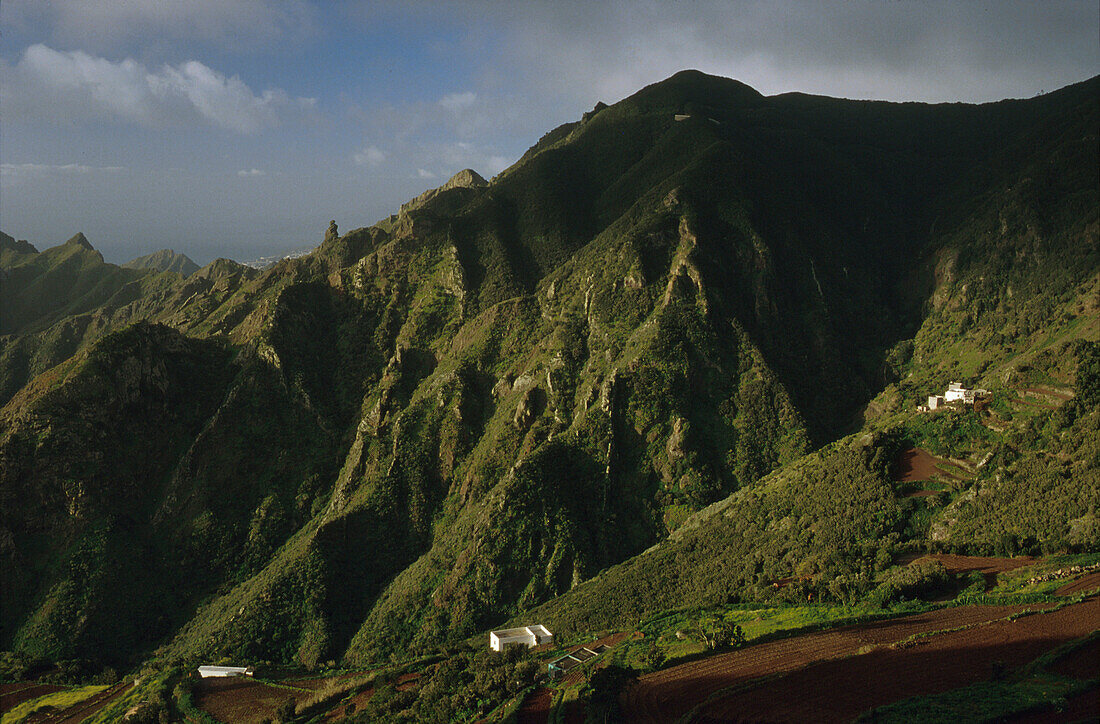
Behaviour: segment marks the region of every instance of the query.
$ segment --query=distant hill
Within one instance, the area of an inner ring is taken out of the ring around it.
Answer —
[[[169,271],[178,273],[186,277],[198,270],[199,266],[184,254],[179,254],[169,249],[165,249],[133,259],[123,264],[122,268],[141,269],[151,269],[159,271]]]
[[[5,278],[0,343],[0,576],[5,584],[0,647],[51,660],[84,658],[122,666],[155,655],[170,662],[226,658],[320,667],[330,660],[362,665],[435,651],[513,619],[543,615],[567,636],[632,622],[661,608],[773,600],[783,579],[805,599],[849,602],[868,595],[903,553],[932,548],[998,554],[1100,550],[1095,388],[1100,290],[1100,82],[1096,79],[1033,99],[978,105],[863,102],[794,94],[767,97],[736,81],[686,70],[546,134],[517,163],[487,183],[470,171],[372,227],[329,233],[316,251],[257,270],[221,259],[188,276],[107,265],[82,236],[40,254],[14,250]],[[917,498],[890,477],[897,451],[918,443],[961,471],[950,482]],[[922,416],[917,403],[956,380],[994,392],[988,408]]]

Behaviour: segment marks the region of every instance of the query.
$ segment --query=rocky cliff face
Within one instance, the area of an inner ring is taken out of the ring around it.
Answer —
[[[797,96],[764,97],[741,84],[688,71],[550,134],[490,184],[466,171],[374,227],[330,233],[316,253],[257,272],[221,259],[186,278],[146,273],[87,309],[72,304],[2,340],[9,395],[0,452],[0,490],[13,501],[29,494],[37,503],[2,520],[6,578],[18,582],[0,644],[52,655],[90,655],[108,633],[105,610],[141,623],[109,655],[138,655],[161,643],[168,657],[236,655],[315,664],[337,658],[363,662],[471,635],[569,591],[663,539],[694,513],[859,427],[868,402],[888,388],[898,397],[920,395],[902,376],[931,380],[944,373],[946,335],[962,339],[988,369],[1011,358],[1011,349],[986,337],[999,314],[1071,333],[1076,309],[1096,277],[1095,82],[1030,101],[970,107],[904,106]],[[149,619],[182,569],[195,583],[172,589],[169,618]],[[1051,264],[1061,268],[1056,302],[1034,284]],[[886,495],[870,472],[849,475],[855,489]],[[66,545],[39,545],[46,524],[66,530]],[[1041,171],[1061,184],[1041,193],[1024,182]],[[88,580],[134,596],[98,597]],[[169,427],[150,439],[139,432],[163,417]],[[881,531],[887,523],[866,515],[858,531]],[[118,554],[132,538],[143,541],[140,556]],[[89,251],[68,245],[53,256],[83,258]]]

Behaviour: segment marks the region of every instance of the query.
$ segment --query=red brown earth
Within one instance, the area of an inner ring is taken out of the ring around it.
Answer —
[[[416,687],[419,683],[419,680],[422,675],[422,672],[408,672],[398,676],[395,682],[395,689],[398,691],[406,691]]]
[[[914,695],[958,687],[989,676],[993,660],[1016,666],[1059,644],[1090,633],[1100,615],[1100,601],[1092,600],[1049,614],[1028,616],[1011,623],[998,620],[1022,611],[1052,608],[1052,604],[947,608],[878,622],[851,626],[771,641],[644,675],[622,698],[628,721],[661,722],[678,720],[710,696],[721,696],[705,711],[712,721],[760,720],[783,721],[811,721],[849,719],[869,708]],[[963,630],[919,639],[905,648],[897,645],[915,635],[959,628]],[[723,697],[718,693],[729,688],[731,693]]]
[[[1100,571],[1094,571],[1056,590],[1056,595],[1069,596],[1084,592],[1100,587]]]
[[[906,698],[950,690],[988,679],[996,666],[1014,668],[1030,662],[1053,647],[1090,633],[1100,620],[1100,600],[1095,600],[1046,614],[1028,616],[1012,621],[997,621],[965,630],[939,634],[904,648],[880,648],[863,655],[821,662],[784,676],[766,685],[721,699],[704,709],[704,717],[714,721],[729,721],[735,717],[764,718],[779,721],[849,721],[863,711]]]
[[[0,713],[10,711],[23,702],[65,689],[63,685],[43,684],[36,682],[30,681],[28,682],[21,682],[0,684]]]
[[[936,466],[942,461],[920,448],[913,447],[902,450],[895,461],[893,479],[898,482],[918,482],[930,480],[933,474],[947,475]]]
[[[903,450],[899,453],[892,467],[892,477],[896,482],[913,483],[930,481],[934,475],[952,480],[961,481],[965,478],[940,466],[948,464],[943,460],[920,448],[912,447]],[[908,493],[904,497],[928,497],[936,494],[939,490],[929,489],[922,489]]]
[[[552,693],[547,687],[538,687],[526,697],[521,707],[517,713],[517,724],[545,724],[548,720],[552,698]]]
[[[949,573],[962,574],[973,572],[981,573],[983,577],[988,590],[996,585],[998,574],[1037,563],[1041,560],[1028,556],[1020,556],[1012,558],[969,556],[950,554],[936,553],[932,554],[916,554],[904,556],[898,560],[900,564],[909,564],[919,560],[934,560],[940,562]]]
[[[300,692],[274,687],[253,679],[244,677],[214,677],[198,680],[193,691],[196,705],[201,709],[220,721],[244,724],[251,724],[260,722],[266,718],[274,718],[277,708],[288,698],[299,700],[308,695],[308,692]]]

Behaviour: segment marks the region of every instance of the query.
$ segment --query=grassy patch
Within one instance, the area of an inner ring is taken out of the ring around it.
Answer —
[[[8,712],[4,713],[0,723],[5,724],[14,724],[22,721],[35,712],[48,707],[58,710],[62,710],[73,706],[109,688],[107,685],[90,685],[52,693],[24,702]]]
[[[1042,709],[1062,710],[1067,698],[1086,690],[1094,684],[1069,680],[1051,674],[1042,674],[1015,681],[988,681],[934,695],[911,698],[861,714],[858,721],[879,723],[929,721],[986,722],[1013,714]]]

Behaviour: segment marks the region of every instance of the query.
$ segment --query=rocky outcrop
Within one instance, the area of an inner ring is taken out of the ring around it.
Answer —
[[[473,169],[464,169],[453,176],[441,186],[425,191],[413,199],[401,205],[398,216],[405,214],[422,207],[443,193],[455,189],[476,189],[488,186],[488,182]]]

